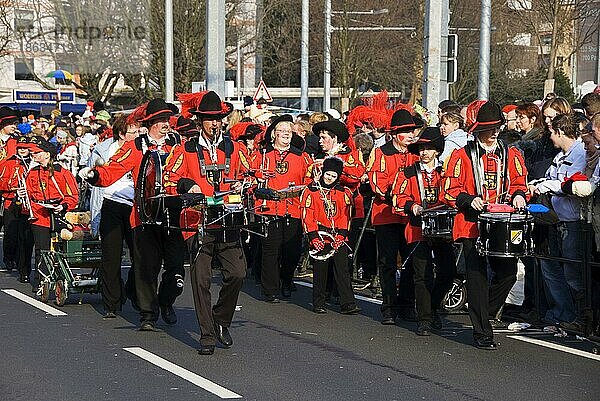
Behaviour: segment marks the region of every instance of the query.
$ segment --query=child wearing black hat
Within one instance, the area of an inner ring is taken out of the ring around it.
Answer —
[[[428,127],[424,131],[419,140],[408,146],[408,152],[419,156],[419,161],[397,173],[392,192],[392,197],[395,213],[409,216],[409,224],[406,225],[405,234],[407,242],[412,248],[412,263],[414,271],[414,278],[416,305],[418,321],[417,335],[428,336],[433,328],[438,330],[442,329],[442,320],[436,311],[453,280],[455,268],[453,249],[450,241],[445,239],[438,239],[424,238],[422,231],[422,215],[425,209],[438,208],[442,203],[440,197],[442,180],[441,176],[442,170],[438,157],[444,148],[444,140],[438,127]],[[426,282],[426,277],[433,277],[432,251],[435,256],[436,273],[433,285]]]
[[[352,203],[352,193],[348,188],[338,185],[344,164],[340,158],[330,157],[323,161],[322,173],[318,180],[307,187],[303,192],[300,203],[301,207],[303,228],[308,237],[312,249],[311,254],[315,257],[313,283],[313,312],[321,314],[326,313],[325,305],[327,277],[329,264],[329,258],[319,259],[320,255],[324,252],[326,247],[334,252],[332,256],[334,276],[340,294],[341,314],[355,314],[361,311],[356,305],[351,285],[350,275],[347,268],[349,248],[346,243],[348,238]]]

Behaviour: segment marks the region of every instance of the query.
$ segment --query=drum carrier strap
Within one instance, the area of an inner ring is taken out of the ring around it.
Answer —
[[[212,179],[215,192],[220,190],[221,170],[228,174],[230,170],[231,160],[231,156],[234,150],[233,142],[228,134],[223,134],[223,141],[225,156],[225,164],[220,164],[216,163],[214,164],[206,165],[203,150],[203,148],[197,140],[196,143],[196,151],[200,168],[201,175],[205,177],[207,172],[212,173]]]
[[[479,162],[480,158],[479,156],[477,140],[473,140],[468,143],[467,146],[469,150],[473,169],[474,182],[477,196],[482,197],[481,184],[481,171],[479,171]],[[498,193],[504,193],[502,196],[497,199],[501,204],[507,195],[505,192],[508,190],[508,180],[506,179],[508,171],[508,153],[507,148],[501,140],[498,140],[498,145],[501,152],[501,158],[502,164],[501,181],[502,183],[501,188],[498,188]]]
[[[424,188],[423,171],[421,164],[421,162],[417,162],[414,166],[416,171],[417,181],[417,183],[419,194],[421,198],[422,207],[427,210],[428,206],[426,200]]]

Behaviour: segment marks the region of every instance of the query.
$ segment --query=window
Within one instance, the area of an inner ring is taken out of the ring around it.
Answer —
[[[507,3],[508,8],[509,8],[516,11],[528,10],[532,10],[532,4],[531,0],[508,0]]]
[[[512,44],[518,46],[530,46],[531,44],[531,39],[532,35],[529,33],[519,33],[514,36],[511,40]]]
[[[15,74],[15,80],[34,80],[35,77],[33,72],[34,70],[34,59],[19,59],[15,58],[14,62]]]
[[[20,10],[16,9],[14,16],[14,27],[15,31],[21,34],[30,33],[34,30],[34,15],[33,11],[25,10]]]
[[[552,44],[552,36],[551,34],[549,35],[542,35],[540,39],[541,39],[542,46],[543,45],[548,45],[548,46]]]

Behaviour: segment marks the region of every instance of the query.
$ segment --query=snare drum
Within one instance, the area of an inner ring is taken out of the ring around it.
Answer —
[[[501,213],[482,213],[479,217],[478,223],[480,236],[476,243],[476,247],[480,255],[502,257],[521,257],[533,255],[534,247],[532,236],[534,221],[533,216],[527,214]]]
[[[236,230],[242,227],[246,222],[244,205],[241,203],[225,203],[222,199],[216,200],[213,198],[208,198],[207,204],[206,208],[202,208],[202,215],[201,224],[205,230]]]
[[[435,239],[452,240],[452,234],[454,219],[457,211],[453,209],[441,209],[437,210],[424,211],[421,216],[422,218],[422,234],[424,238]]]

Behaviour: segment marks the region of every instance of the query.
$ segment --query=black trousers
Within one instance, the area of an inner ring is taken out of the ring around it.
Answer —
[[[123,242],[125,239],[131,255],[133,255],[133,234],[130,222],[131,206],[117,202],[108,199],[104,199],[101,210],[101,216],[99,228],[101,240],[102,253],[101,280],[101,289],[104,306],[107,311],[117,311],[121,309],[122,301],[126,299],[125,289],[121,277],[121,260],[123,249]],[[134,266],[132,262],[132,266],[129,271],[128,280],[128,288],[134,288]]]
[[[356,247],[364,221],[364,218],[353,218],[351,222],[349,238],[348,242],[350,246],[357,255],[357,270],[361,267],[363,268],[363,278],[369,280],[377,274],[377,254],[375,238],[371,228],[367,227],[365,231],[358,247]],[[351,274],[353,274],[352,258],[350,258],[350,263],[348,267]]]
[[[20,277],[23,278],[30,275],[31,269],[31,262],[34,246],[34,241],[31,226],[29,219],[29,215],[25,215],[21,214],[17,219],[18,226],[17,227],[18,255],[17,264]]]
[[[301,227],[301,223],[299,219],[287,217],[288,218],[268,223],[268,236],[262,239],[262,255],[261,278],[263,291],[265,295],[275,295],[279,292],[280,281],[283,286],[290,286],[292,282],[294,272],[296,268],[301,255],[302,240]]]
[[[4,226],[3,249],[3,258],[4,262],[12,262],[16,264],[18,261],[18,253],[19,245],[18,240],[19,220],[21,213],[21,206],[16,204],[14,201],[4,211]]]
[[[36,225],[31,225],[31,229],[33,237],[35,249],[35,266],[33,270],[33,274],[30,275],[33,291],[36,291],[42,278],[42,274],[47,275],[49,271],[47,266],[42,262],[41,251],[50,249],[50,238],[51,240],[50,228]]]
[[[133,228],[134,256],[134,272],[137,301],[140,308],[141,321],[157,321],[159,314],[159,305],[169,306],[173,304],[178,296],[182,293],[183,288],[177,287],[177,275],[185,276],[184,264],[185,244],[181,232],[177,230],[168,230],[161,226],[146,225]],[[158,276],[162,267],[164,267],[164,272],[161,280],[160,287],[158,287]]]
[[[512,287],[516,281],[517,265],[517,258],[488,257],[489,265],[493,273],[492,282],[488,282],[488,275],[486,257],[480,256],[475,247],[475,239],[462,239],[466,266],[468,311],[473,327],[473,335],[475,339],[487,338],[493,338],[493,332],[489,320],[490,316],[495,316],[503,305]]]
[[[201,237],[197,234],[187,240],[187,244],[190,255],[191,267],[190,273],[195,309],[201,333],[200,343],[205,346],[215,345],[216,341],[213,325],[214,321],[225,327],[229,327],[233,318],[237,301],[246,273],[246,262],[240,241],[228,242],[215,241],[215,237],[209,233]],[[217,257],[222,267],[222,285],[217,302],[213,307],[210,290],[212,277],[212,259]]]
[[[344,308],[354,305],[355,301],[351,283],[350,275],[347,268],[348,262],[348,248],[342,245],[329,260],[315,260],[313,266],[313,307],[324,307],[326,299],[326,291],[330,261],[332,261],[333,273],[340,297],[340,305]]]
[[[399,252],[403,263],[409,258],[411,248],[407,245],[404,232],[406,226],[402,224],[388,224],[375,226],[378,255],[378,264],[383,300],[381,310],[384,317],[394,317],[399,308],[414,307],[415,299],[412,263],[408,263],[404,264],[404,268],[401,272],[400,282],[398,288],[396,285],[396,273],[398,269],[397,260]]]
[[[414,278],[416,305],[418,317],[419,321],[432,321],[432,314],[440,305],[446,293],[451,287],[456,270],[454,251],[451,243],[447,242],[434,242],[421,241],[409,245],[415,248],[412,257],[412,262],[414,270]],[[435,276],[433,273],[433,261],[435,261]]]

